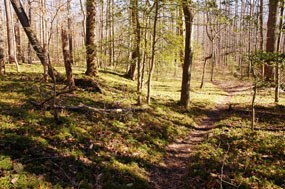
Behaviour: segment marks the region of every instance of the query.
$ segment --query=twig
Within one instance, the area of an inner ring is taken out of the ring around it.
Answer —
[[[222,165],[221,170],[220,182],[221,180],[220,188],[222,189],[223,187],[223,182],[227,183],[228,182],[223,180],[224,168],[226,157],[226,156],[228,153],[230,148],[230,144],[228,142],[227,144],[228,148],[224,156]]]
[[[29,102],[34,105],[38,107],[41,107],[46,103],[54,99],[54,98],[63,94],[65,94],[75,91],[75,89],[70,89],[70,90],[59,92],[58,92],[54,95],[46,99],[39,103],[32,100],[28,99],[28,103]]]
[[[73,185],[74,187],[76,184],[69,176],[64,170],[62,167],[61,167],[56,163],[52,161],[51,161],[54,165],[60,169],[65,176]]]
[[[257,131],[265,131],[276,132],[285,131],[285,127],[283,126],[279,126],[279,128],[265,128],[255,127],[254,130]],[[217,126],[217,128],[223,128],[221,127],[232,128],[247,129],[251,129],[248,127],[237,126],[225,125],[220,125],[222,126]]]
[[[32,158],[25,161],[23,162],[27,163],[37,160],[51,159],[57,159],[61,157],[58,156],[54,156],[50,157],[46,157]]]
[[[256,113],[261,114],[267,114],[275,116],[283,116],[281,117],[285,116],[285,114],[279,113],[270,112],[268,111],[256,110]],[[229,108],[231,111],[242,112],[250,113],[252,112],[251,110],[247,110],[239,108],[233,108],[233,105],[231,104],[230,103]]]
[[[65,109],[73,111],[80,111],[97,112],[114,113],[132,112],[136,112],[145,111],[149,109],[147,108],[126,108],[108,109],[101,109],[89,106],[86,105],[81,103],[77,106],[65,106],[55,105],[54,108],[57,109]]]

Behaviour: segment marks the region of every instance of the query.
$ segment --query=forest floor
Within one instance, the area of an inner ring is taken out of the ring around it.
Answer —
[[[208,139],[212,134],[212,130],[216,128],[216,123],[222,119],[221,116],[222,115],[229,111],[229,107],[231,102],[231,97],[240,93],[244,91],[252,90],[250,83],[244,83],[242,84],[230,81],[226,82],[214,82],[215,85],[221,90],[225,92],[225,94],[220,96],[215,102],[214,106],[208,109],[208,112],[206,112],[206,117],[199,121],[198,125],[194,127],[190,134],[183,139],[177,140],[167,146],[163,166],[154,169],[151,177],[152,179],[152,188],[161,189],[167,188],[168,189],[180,189],[189,188],[188,184],[192,184],[185,182],[187,176],[190,156],[193,155],[196,150],[195,148]]]
[[[40,83],[42,69],[40,65],[21,65],[21,72],[17,74],[11,65],[7,65],[7,74],[0,79],[0,189],[13,188],[88,188],[119,189],[128,188],[132,189],[157,188],[246,188],[285,188],[285,138],[284,131],[285,115],[285,93],[281,93],[280,102],[276,104],[272,103],[274,94],[272,89],[259,89],[257,99],[257,131],[250,131],[250,107],[251,99],[250,80],[240,82],[228,75],[218,75],[214,83],[206,82],[204,89],[199,88],[199,73],[194,74],[191,86],[191,104],[188,110],[176,105],[180,95],[180,79],[170,76],[158,80],[154,78],[153,85],[152,104],[148,106],[144,105],[142,111],[136,111],[136,82],[125,79],[120,74],[106,71],[100,72],[99,82],[103,90],[102,94],[94,92],[89,89],[78,88],[75,94],[63,94],[58,96],[56,103],[62,106],[78,106],[82,104],[102,110],[98,112],[59,110],[59,121],[54,121],[53,112],[49,107],[49,103],[42,108],[32,105],[31,101],[40,102],[48,98],[53,94],[52,83]],[[84,68],[74,66],[75,77],[83,77]],[[105,112],[106,109],[122,109],[128,111],[118,112]],[[57,83],[57,90],[62,91],[66,85],[62,83]],[[63,67],[56,67],[60,71],[64,72]]]

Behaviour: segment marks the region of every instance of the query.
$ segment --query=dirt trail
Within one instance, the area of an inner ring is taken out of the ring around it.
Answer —
[[[187,166],[189,162],[189,158],[191,154],[194,150],[196,145],[204,141],[211,134],[211,130],[215,127],[215,123],[220,120],[219,116],[223,114],[224,111],[227,111],[230,101],[231,97],[237,94],[242,91],[247,90],[251,87],[247,86],[239,85],[230,85],[216,82],[215,85],[224,90],[227,94],[220,97],[217,101],[215,107],[210,110],[207,114],[207,117],[202,120],[200,124],[195,130],[191,132],[189,136],[180,141],[176,141],[168,146],[166,156],[165,156],[163,165],[157,166],[153,171],[151,175],[151,189],[181,189],[185,188],[183,180],[187,172]]]

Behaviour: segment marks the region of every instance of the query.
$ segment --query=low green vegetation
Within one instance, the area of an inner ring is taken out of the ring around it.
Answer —
[[[50,96],[52,91],[50,83],[44,84],[40,82],[41,76],[41,65],[21,65],[21,73],[15,73],[12,66],[7,65],[7,74],[0,79],[0,188],[93,188],[98,185],[107,188],[147,188],[153,166],[159,166],[162,162],[166,146],[175,140],[181,139],[188,135],[193,129],[208,113],[208,109],[213,108],[214,104],[226,95],[224,91],[207,82],[204,89],[199,89],[199,78],[194,75],[191,94],[192,102],[191,107],[188,111],[177,105],[180,92],[180,79],[175,79],[160,81],[154,81],[154,87],[152,103],[149,107],[145,106],[143,111],[131,111],[119,113],[100,112],[96,113],[62,110],[60,112],[60,123],[54,122],[53,113],[48,107],[40,109],[31,104],[30,100],[39,102]],[[190,162],[189,180],[193,179],[200,186],[209,184],[209,175],[213,180],[220,176],[221,168],[224,164],[224,180],[231,183],[249,188],[253,187],[278,188],[284,187],[284,143],[284,133],[262,131],[250,132],[245,128],[233,127],[242,125],[233,124],[236,118],[247,126],[246,121],[238,111],[236,114],[230,113],[218,124],[220,128],[216,130],[213,137],[200,146]],[[103,90],[103,94],[93,92],[79,88],[74,95],[63,94],[58,98],[56,103],[63,105],[77,106],[83,104],[97,108],[108,109],[135,107],[136,99],[136,82],[128,80],[118,74],[106,71],[100,73],[99,82]],[[83,69],[75,68],[76,77],[82,77]],[[280,118],[277,125],[284,126],[284,118]],[[63,90],[64,84],[58,83],[57,90]],[[283,111],[284,106],[280,104],[277,109]],[[231,124],[233,128],[227,126]]]
[[[248,129],[233,128],[231,129],[225,129],[216,129],[214,132],[213,137],[198,147],[189,167],[189,182],[193,183],[193,182],[197,183],[196,187],[219,188],[221,185],[225,188],[285,188],[285,162],[284,158],[285,154],[285,138],[284,133],[277,133],[262,131],[253,132]]]
[[[256,110],[256,131],[250,130],[251,122],[251,111],[252,89],[249,80],[237,82],[232,78],[227,77],[226,82],[221,84],[228,87],[227,89],[231,95],[227,109],[220,117],[220,121],[216,123],[217,128],[213,130],[212,136],[200,145],[197,146],[196,150],[191,157],[188,170],[187,182],[190,188],[273,188],[280,189],[285,187],[285,135],[284,131],[285,118],[284,114],[285,106],[285,93],[281,93],[279,104],[274,104],[274,91],[269,88],[260,88],[258,91]],[[239,89],[233,86],[241,86]]]
[[[40,101],[50,96],[52,92],[51,88],[52,84],[44,84],[40,83],[41,75],[41,65],[21,65],[21,73],[15,73],[12,66],[7,65],[8,73],[0,80],[0,156],[0,188],[64,188],[69,187],[92,188],[96,185],[105,188],[147,188],[149,173],[152,166],[160,163],[165,152],[165,146],[176,138],[181,138],[189,133],[194,122],[187,111],[183,110],[178,111],[179,108],[174,100],[159,101],[154,98],[154,105],[142,112],[106,113],[71,112],[66,110],[60,111],[60,118],[61,124],[56,124],[53,118],[52,111],[37,109],[28,100]],[[83,104],[97,108],[130,108],[135,102],[136,97],[135,88],[136,83],[115,74],[106,72],[101,74],[100,82],[104,91],[100,94],[81,89],[77,90],[75,95],[63,95],[58,98],[58,104],[75,106]],[[76,76],[81,78],[82,70],[75,68]],[[175,84],[176,95],[179,94],[178,80]],[[60,91],[64,86],[58,83],[57,87]],[[161,82],[166,88],[171,86]]]

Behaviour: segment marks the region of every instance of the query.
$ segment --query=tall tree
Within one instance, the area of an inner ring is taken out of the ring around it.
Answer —
[[[4,74],[5,72],[5,63],[4,59],[5,55],[4,50],[5,45],[4,42],[4,35],[0,35],[0,76]],[[3,27],[2,10],[2,8],[0,4],[0,31],[3,31],[4,28]]]
[[[151,90],[151,85],[152,77],[154,69],[155,62],[156,44],[157,26],[158,17],[159,7],[159,0],[155,0],[154,4],[155,8],[154,19],[153,27],[153,31],[152,35],[153,35],[152,39],[151,56],[150,68],[148,77],[147,92],[147,103],[150,104]]]
[[[80,0],[80,5],[81,13],[83,16],[82,24],[83,32],[84,42],[86,39],[86,14],[82,0]]]
[[[264,47],[263,31],[263,7],[264,5],[263,0],[260,0],[260,3],[259,7],[260,5],[259,14],[259,29],[260,41],[260,45],[259,50],[263,51]]]
[[[140,61],[140,27],[138,11],[138,0],[131,0],[131,6],[130,4],[131,10],[131,23],[133,39],[132,46],[131,60],[129,69],[127,74],[126,75],[127,78],[134,80],[137,66],[140,67],[139,63]],[[138,69],[140,73],[140,68],[138,68]],[[138,74],[140,74],[139,72]],[[140,77],[139,75],[138,77]]]
[[[28,0],[28,14],[29,18],[28,16],[30,27],[32,23],[32,1],[30,0]],[[31,44],[32,43],[28,42],[28,64],[32,64],[32,49]]]
[[[23,7],[20,1],[21,0],[10,0],[17,16],[22,25],[25,32],[31,44],[35,51],[43,66],[48,68],[48,73],[54,81],[55,80],[63,80],[63,79],[62,75],[53,68],[49,62],[49,56],[41,45],[35,33],[31,27],[30,24],[29,20]]]
[[[68,26],[68,38],[69,50],[70,62],[72,65],[74,61],[73,58],[73,40],[72,31],[72,27],[71,12],[70,14],[71,8],[71,0],[67,0],[67,4],[68,18],[67,24]]]
[[[75,88],[75,84],[72,72],[72,57],[70,53],[71,52],[69,48],[70,48],[69,40],[69,36],[67,30],[63,28],[62,28],[61,32],[62,42],[62,46],[64,61],[65,68],[66,72],[67,82],[69,89],[70,90],[74,90]]]
[[[23,64],[25,61],[25,59],[24,54],[22,50],[22,44],[21,33],[19,20],[17,18],[17,20],[14,26],[15,36],[16,47],[17,51],[16,56],[17,54],[17,60],[21,61]]]
[[[275,52],[276,50],[276,42],[277,36],[276,38],[277,24],[278,5],[278,0],[269,0],[269,13],[267,25],[267,36],[266,51],[269,52]],[[273,67],[270,65],[265,64],[265,79],[267,80],[271,80],[273,77]]]
[[[91,76],[98,76],[98,66],[97,62],[96,43],[96,1],[94,0],[86,0],[86,15],[87,13],[86,22],[86,42],[85,40],[86,51],[87,59],[86,57],[87,65],[86,75]]]
[[[182,3],[183,10],[185,22],[185,30],[186,28],[185,35],[185,48],[183,69],[182,82],[181,92],[180,103],[182,105],[186,108],[188,108],[190,99],[190,89],[191,73],[191,69],[193,54],[191,47],[191,38],[192,32],[193,18],[193,14],[191,9],[192,0],[183,0]]]
[[[283,19],[284,9],[285,1],[283,0],[282,1],[280,5],[280,16],[278,32],[277,47],[276,51],[279,52],[280,50],[280,44],[282,36],[283,23],[284,17]],[[279,91],[280,85],[280,66],[278,62],[277,62],[275,66],[275,76],[276,74],[275,81],[275,101],[276,103],[279,102],[279,97],[280,89]]]
[[[8,44],[8,48],[9,62],[11,63],[16,61],[15,58],[16,58],[15,55],[14,38],[14,35],[12,23],[12,15],[11,8],[9,0],[5,0],[4,3],[5,1],[6,18],[7,34]]]

